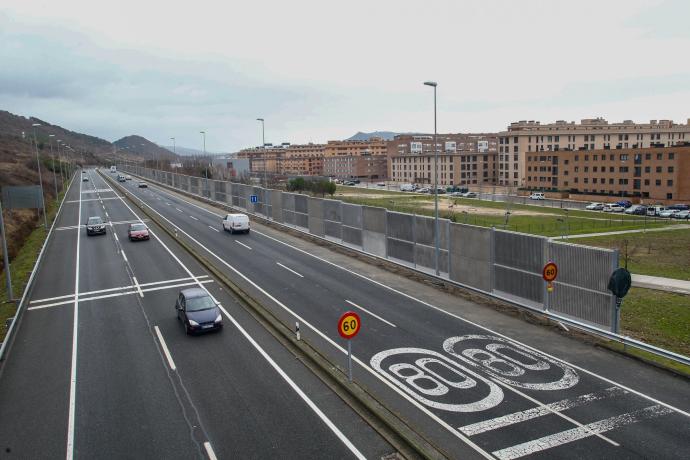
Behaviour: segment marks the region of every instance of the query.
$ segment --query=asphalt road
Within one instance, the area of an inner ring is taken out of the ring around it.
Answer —
[[[247,313],[203,268],[151,222],[152,240],[132,243],[126,239],[127,224],[143,218],[94,171],[88,171],[89,182],[74,180],[58,218],[24,316],[0,372],[0,458],[149,458],[380,458],[394,450]],[[180,288],[203,285],[224,308],[224,328],[221,332],[194,337],[187,336],[176,318],[174,303]],[[98,214],[109,222],[106,235],[88,236],[79,224]]]
[[[355,378],[453,458],[485,457],[507,459],[527,456],[557,458],[682,458],[690,449],[690,385],[688,380],[525,322],[384,271],[254,222],[249,235],[231,235],[221,230],[222,212],[156,186],[141,190],[129,181],[125,187],[189,240],[198,246],[220,269],[260,299],[288,324],[300,321],[304,335],[335,362],[344,363],[345,341],[339,338],[335,323],[344,310],[353,309],[362,317],[363,330],[354,341]]]

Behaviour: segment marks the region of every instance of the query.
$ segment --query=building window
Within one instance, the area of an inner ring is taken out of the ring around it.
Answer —
[[[673,180],[667,180],[667,186],[672,187],[673,185]]]
[[[620,156],[620,160],[623,161],[627,161],[628,159],[628,154],[621,154]]]
[[[645,160],[651,160],[651,155],[652,154],[649,153],[645,154]]]
[[[674,168],[673,166],[669,166],[668,169],[668,173],[672,173],[674,172]]]
[[[662,173],[662,168],[661,166],[657,166],[656,169],[656,173]]]
[[[658,179],[655,181],[655,185],[657,186],[661,186],[661,181],[662,180]]]
[[[671,193],[667,193],[667,197],[665,197],[669,200],[672,200],[673,198],[673,194]]]
[[[674,153],[669,153],[668,156],[669,160],[673,160],[675,156]]]
[[[662,160],[663,155],[662,153],[658,153],[656,156],[657,161],[658,160]]]

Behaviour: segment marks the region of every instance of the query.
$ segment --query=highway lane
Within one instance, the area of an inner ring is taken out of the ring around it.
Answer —
[[[37,283],[28,311],[0,378],[0,410],[4,420],[22,420],[27,422],[13,430],[0,430],[0,446],[9,448],[20,458],[48,458],[63,456],[69,445],[69,408],[74,406],[72,435],[75,458],[184,458],[209,457],[209,446],[218,458],[249,457],[321,458],[323,454],[333,458],[352,458],[360,452],[371,458],[390,453],[392,449],[264,330],[188,256],[165,237],[137,243],[126,242],[126,224],[114,224],[105,236],[86,237],[75,227],[89,215],[103,215],[114,223],[134,220],[137,216],[93,173],[90,179],[81,195],[88,198],[79,205],[79,182],[68,198],[83,210],[61,215],[48,250],[46,263],[39,272],[39,280],[65,278],[60,285]],[[176,319],[173,304],[180,287],[202,283],[238,321],[235,327],[229,320],[223,333],[200,337],[187,337]],[[78,333],[74,395],[69,399],[74,300],[75,271],[79,272]],[[47,343],[61,353],[48,364],[41,358]],[[37,383],[25,372],[29,366],[45,377]],[[78,271],[75,257],[63,251],[80,252]],[[58,335],[48,321],[63,326]],[[21,350],[25,343],[35,344],[31,350]],[[73,240],[72,246],[52,243]],[[59,260],[73,260],[70,268]],[[38,425],[34,421],[42,419],[50,423]],[[26,391],[27,383],[37,391]],[[42,408],[33,401],[44,401]],[[80,248],[76,249],[78,231]]]
[[[567,407],[576,417],[560,415],[551,410],[525,423],[498,424],[498,429],[479,431],[468,428],[459,431],[470,433],[485,449],[505,456],[520,449],[509,443],[518,440],[533,444],[521,447],[528,450],[537,445],[534,427],[542,423],[545,434],[554,447],[551,454],[579,456],[595,447],[607,456],[648,455],[653,453],[671,456],[680,449],[687,447],[680,439],[687,434],[687,416],[667,408],[586,371],[550,361],[544,356],[476,327],[450,317],[403,295],[399,295],[297,251],[267,238],[255,231],[249,236],[237,235],[236,240],[246,245],[228,244],[229,235],[217,234],[212,228],[219,225],[219,218],[178,198],[154,188],[149,191],[132,190],[181,228],[194,236],[202,244],[232,265],[240,265],[242,273],[259,284],[274,298],[311,323],[332,339],[337,338],[332,323],[336,313],[343,311],[343,302],[348,299],[394,324],[395,328],[363,314],[368,326],[373,324],[377,330],[357,341],[358,351],[365,344],[365,357],[399,346],[422,348],[427,355],[440,352],[442,356],[459,359],[486,377],[486,365],[476,361],[490,357],[485,348],[482,355],[475,351],[485,345],[493,347],[496,351],[508,346],[513,348],[510,357],[525,360],[533,366],[550,366],[547,373],[510,367],[514,363],[507,359],[498,367],[504,372],[521,372],[541,384],[546,377],[559,378],[570,372],[577,374],[577,382],[568,387],[545,390],[513,391],[513,386],[499,386],[503,394],[499,405],[478,412],[437,412],[443,420],[458,428],[512,414],[519,418],[534,405],[554,404]],[[687,410],[688,383],[684,383],[667,395],[676,403],[684,401]],[[447,344],[450,353],[442,348],[444,339],[479,334],[493,337],[467,339]],[[606,436],[594,437],[600,423],[609,427],[605,432],[616,428],[616,442]],[[627,383],[650,389],[656,381]],[[278,261],[304,277],[300,278],[276,263]],[[293,314],[282,311],[286,319],[294,320]],[[605,356],[592,359],[602,361],[616,359]],[[467,343],[467,348],[458,350],[453,347]],[[659,380],[673,380],[661,373]],[[361,304],[351,298],[358,294]],[[468,359],[467,349],[474,359]],[[522,381],[523,386],[534,382]],[[472,395],[467,390],[462,396]]]

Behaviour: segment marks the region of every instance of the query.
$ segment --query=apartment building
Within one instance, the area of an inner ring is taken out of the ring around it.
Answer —
[[[496,184],[496,162],[498,139],[495,134],[438,134],[437,139],[437,149],[439,153],[438,182],[440,186]],[[434,184],[434,149],[433,135],[397,135],[393,140],[388,142],[388,177],[395,181],[423,184]]]
[[[638,197],[647,202],[690,202],[690,142],[682,143],[677,142],[673,145],[641,148],[569,150],[529,152],[526,157],[526,187],[535,190],[567,190],[574,194],[588,194]]]
[[[306,144],[290,145],[285,151],[282,167],[282,175],[291,175],[320,176],[324,174],[324,167],[323,162],[325,151],[325,144],[314,144],[310,143]]]
[[[354,140],[348,140],[340,141],[334,140],[330,141],[325,145],[324,154],[325,157],[340,156],[359,156],[363,155],[372,156],[387,155],[387,143],[383,139],[374,137],[366,141]]]
[[[627,119],[621,123],[610,123],[602,118],[582,119],[578,124],[561,120],[548,124],[542,124],[537,121],[522,121],[511,123],[507,130],[499,133],[498,152],[498,185],[526,186],[526,157],[532,152],[552,152],[564,150],[576,151],[585,150],[644,148],[650,147],[671,146],[690,140],[690,119],[684,124],[677,124],[670,120],[652,120],[648,123],[639,124]]]
[[[264,147],[258,147],[243,149],[237,153],[237,159],[248,159],[251,174],[261,174],[278,175],[282,174],[286,148],[290,144],[284,144],[280,146],[268,145]]]
[[[376,180],[385,179],[387,174],[387,157],[384,155],[338,155],[324,157],[323,164],[324,175],[334,177],[341,179],[357,179],[371,181]]]

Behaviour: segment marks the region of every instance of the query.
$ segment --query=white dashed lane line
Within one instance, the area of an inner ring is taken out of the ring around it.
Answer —
[[[284,265],[279,262],[276,262],[276,264],[285,269],[302,278],[304,277],[304,276],[297,272]]]
[[[250,250],[251,250],[253,249],[249,246],[237,240],[233,240],[237,243],[241,245]]]

